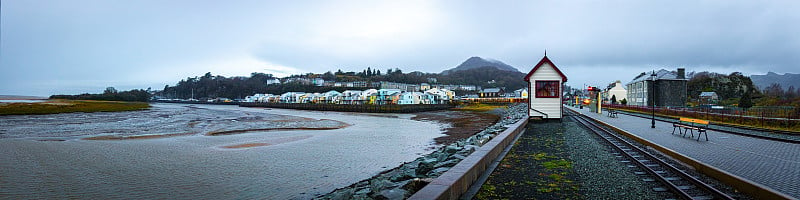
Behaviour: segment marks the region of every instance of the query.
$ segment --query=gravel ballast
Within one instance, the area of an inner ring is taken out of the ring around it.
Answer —
[[[481,188],[475,199],[661,199],[665,197],[651,190],[653,186],[639,180],[634,173],[633,169],[629,168],[612,154],[611,149],[598,141],[595,136],[585,130],[579,124],[565,118],[563,122],[555,120],[549,121],[531,121],[526,130],[509,153]]]

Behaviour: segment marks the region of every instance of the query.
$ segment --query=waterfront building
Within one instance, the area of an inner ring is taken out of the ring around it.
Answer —
[[[402,91],[398,89],[379,89],[381,90],[376,90],[378,91],[375,102],[371,102],[379,105],[396,104],[397,104],[397,101],[402,93]]]
[[[423,104],[423,99],[424,93],[418,92],[405,92],[400,95],[399,101],[398,99],[397,104]]]
[[[488,98],[501,97],[501,93],[502,94],[505,92],[500,88],[485,88],[487,89],[483,89],[479,94],[481,98]]]
[[[521,98],[528,98],[528,89],[526,88],[520,88],[522,89],[515,90],[514,93],[514,97]]]
[[[303,92],[287,92],[283,94],[281,94],[280,102],[283,103],[298,103],[302,101],[301,98],[306,94]]]
[[[322,102],[325,103],[336,103],[338,104],[342,99],[342,93],[339,92],[334,90],[333,90],[323,93],[323,97]]]
[[[432,98],[430,102],[437,104],[443,104],[449,102],[450,100],[454,100],[455,94],[453,91],[445,89],[434,88],[425,91],[426,94],[430,94]]]

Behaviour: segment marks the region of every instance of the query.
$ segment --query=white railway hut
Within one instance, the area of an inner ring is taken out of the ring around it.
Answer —
[[[528,83],[528,101],[529,107],[528,112],[529,118],[554,119],[560,119],[562,116],[562,108],[563,84],[567,82],[567,78],[546,55],[541,60],[523,79]]]

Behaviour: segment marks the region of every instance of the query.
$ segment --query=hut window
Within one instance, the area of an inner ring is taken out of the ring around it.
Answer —
[[[558,98],[559,96],[560,87],[559,85],[559,81],[536,81],[535,90],[535,94],[537,98]]]

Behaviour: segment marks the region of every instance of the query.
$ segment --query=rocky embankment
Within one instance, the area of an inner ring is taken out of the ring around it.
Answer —
[[[452,143],[437,150],[432,153],[400,166],[377,175],[369,179],[364,180],[347,187],[338,189],[328,194],[316,198],[319,199],[404,199],[410,196],[433,180],[447,171],[474,151],[498,134],[507,129],[509,125],[527,117],[525,111],[527,104],[515,104],[510,106],[503,112],[499,121],[483,130],[473,136]]]

